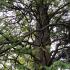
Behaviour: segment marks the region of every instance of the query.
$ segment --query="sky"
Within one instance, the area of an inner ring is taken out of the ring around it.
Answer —
[[[8,20],[12,20],[13,24],[15,21],[16,15],[14,11],[9,11],[7,12],[0,12],[0,20],[2,18],[9,17]],[[53,48],[50,50],[55,50],[55,49],[57,42],[53,42],[55,43],[52,43],[51,47]],[[70,13],[68,13],[68,16],[63,16],[64,19],[70,20]],[[15,1],[14,4],[15,6],[19,5],[20,6],[24,8],[25,7],[21,4],[19,3],[17,4]],[[55,31],[53,32],[56,32],[56,28],[52,29]],[[4,66],[0,64],[0,68]],[[33,19],[32,24],[35,22]],[[30,42],[32,42],[31,38],[29,41]],[[24,2],[27,3],[27,0]],[[3,24],[0,24],[1,27]],[[59,3],[62,4],[62,3],[63,2]],[[53,8],[54,10],[56,9],[54,8]],[[12,19],[13,16],[14,19]],[[60,68],[58,69],[60,70]],[[15,32],[16,32],[16,31],[15,30]],[[18,31],[17,30],[17,32],[18,32]],[[8,63],[7,62],[7,64],[8,64]],[[67,69],[66,68],[66,70],[67,70]]]

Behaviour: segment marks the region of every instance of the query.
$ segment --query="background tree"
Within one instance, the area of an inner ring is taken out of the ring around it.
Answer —
[[[70,22],[70,4],[69,0],[0,0],[0,15],[1,13],[0,20],[0,60],[2,61],[0,61],[2,69],[6,70],[10,69],[10,70],[14,69],[13,70],[19,69],[17,70],[47,70],[45,69],[52,70],[58,70],[58,68],[62,69],[62,68],[66,67],[70,69],[70,63],[69,65],[70,59],[70,24],[69,26]],[[61,59],[66,59],[62,61]],[[60,62],[61,61],[63,62]]]

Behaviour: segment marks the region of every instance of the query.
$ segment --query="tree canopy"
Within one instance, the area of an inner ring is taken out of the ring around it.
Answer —
[[[66,69],[70,69],[70,1],[68,0],[0,0],[0,69],[3,70],[58,70],[58,69],[62,70]]]

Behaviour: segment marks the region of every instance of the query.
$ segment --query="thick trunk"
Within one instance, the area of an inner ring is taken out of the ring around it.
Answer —
[[[39,58],[40,62],[40,64],[44,65],[48,65],[49,64],[50,54],[48,50],[48,48],[51,48],[49,47],[46,47],[49,45],[50,46],[50,35],[49,27],[47,27],[47,28],[41,31],[37,32],[36,33],[35,44],[38,45],[39,45],[39,47],[37,46],[35,46],[36,50],[38,48],[39,52],[37,53],[38,52],[35,53],[38,58]],[[47,13],[47,6],[43,6],[45,5],[41,6],[38,8],[37,21],[36,28],[37,30],[43,28],[43,27],[48,25],[49,23],[49,17]]]

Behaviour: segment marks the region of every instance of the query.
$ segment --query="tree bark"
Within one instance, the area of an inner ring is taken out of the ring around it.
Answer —
[[[42,64],[42,65],[48,65],[49,64],[49,60],[50,60],[50,54],[48,48],[50,48],[50,30],[49,30],[49,27],[46,28],[46,29],[42,30],[42,31],[36,32],[35,44],[40,46],[34,46],[34,48],[36,48],[37,49],[38,48],[39,51],[38,53],[36,51],[35,54],[39,58],[40,61],[40,64]],[[37,23],[36,23],[36,29],[38,30],[39,29],[39,30],[45,26],[49,24],[49,21],[50,20],[47,12],[48,11],[48,6],[47,5],[42,5],[38,7],[38,9],[37,9],[37,14],[36,15],[37,15]],[[49,47],[48,47],[49,46]]]

